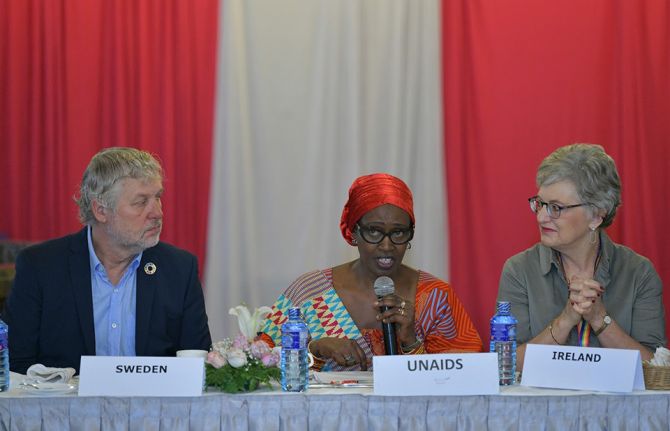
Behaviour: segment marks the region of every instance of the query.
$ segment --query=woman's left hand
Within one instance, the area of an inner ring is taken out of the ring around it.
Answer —
[[[397,295],[388,295],[376,301],[373,305],[378,312],[376,319],[384,323],[395,323],[396,335],[399,342],[403,345],[410,345],[416,341],[416,337],[414,323],[414,303]],[[379,307],[388,306],[388,310],[379,313]]]

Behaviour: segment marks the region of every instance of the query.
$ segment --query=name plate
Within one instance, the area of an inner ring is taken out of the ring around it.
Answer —
[[[413,396],[436,395],[476,395],[499,394],[497,353],[465,353],[463,354],[438,354],[416,355],[373,356],[374,395],[408,395]]]
[[[101,356],[82,356],[81,360],[79,384],[79,396],[202,396],[204,358],[194,357],[123,357]]]
[[[525,354],[521,385],[549,388],[569,389],[614,392],[628,392],[645,389],[640,354],[638,350],[581,347],[531,344],[527,344]]]

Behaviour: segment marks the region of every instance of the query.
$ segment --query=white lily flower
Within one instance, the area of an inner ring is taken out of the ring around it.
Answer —
[[[237,316],[240,331],[249,341],[253,340],[256,336],[262,322],[272,311],[270,307],[264,306],[255,309],[253,315],[249,311],[245,305],[240,305],[230,309],[228,314]]]

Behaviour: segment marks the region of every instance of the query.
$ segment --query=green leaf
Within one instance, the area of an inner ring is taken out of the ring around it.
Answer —
[[[210,364],[206,364],[206,385],[218,388],[224,392],[231,393],[236,393],[256,390],[261,385],[265,385],[271,388],[271,381],[279,382],[280,378],[280,369],[276,367],[265,367],[260,361],[252,360],[246,365],[239,368],[235,368],[227,364],[219,369],[215,368]]]

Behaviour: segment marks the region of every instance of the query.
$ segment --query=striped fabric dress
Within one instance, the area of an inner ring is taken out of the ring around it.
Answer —
[[[368,370],[372,365],[372,355],[384,355],[382,330],[376,329],[359,329],[354,322],[335,290],[332,281],[332,268],[306,273],[293,282],[272,307],[272,312],[263,328],[261,337],[272,345],[279,345],[281,341],[281,325],[288,319],[288,309],[292,307],[300,307],[313,339],[332,337],[354,339],[365,352],[368,358]],[[482,342],[468,315],[449,284],[425,272],[419,271],[419,281],[417,286],[415,302],[415,329],[417,337],[423,340],[426,353],[470,352],[481,352]],[[323,366],[322,370],[350,370],[359,369],[359,364],[352,367],[343,367],[330,360]]]

